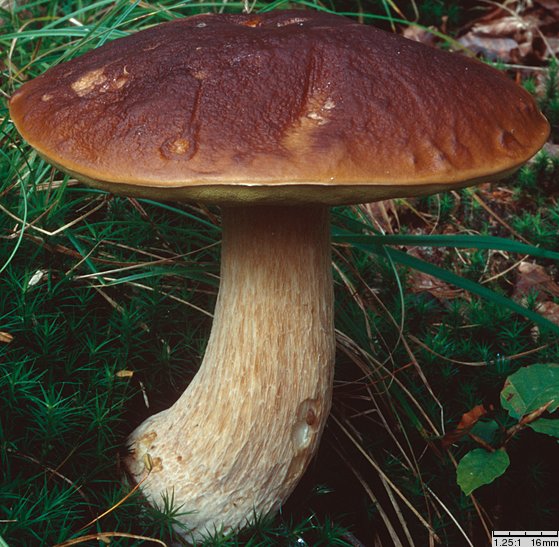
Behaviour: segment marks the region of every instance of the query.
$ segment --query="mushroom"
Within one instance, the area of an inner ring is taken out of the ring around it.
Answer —
[[[194,542],[208,533],[238,530],[259,515],[277,511],[294,488],[317,449],[331,405],[335,346],[328,206],[426,194],[496,179],[513,172],[539,149],[547,139],[550,128],[529,94],[498,72],[472,59],[441,51],[336,15],[309,11],[280,11],[263,14],[206,14],[168,22],[118,40],[55,67],[20,87],[10,100],[10,114],[20,133],[46,160],[85,183],[115,193],[167,200],[188,200],[221,205],[223,224],[221,281],[211,334],[201,368],[182,396],[170,408],[150,417],[130,434],[126,468],[137,482],[145,476],[145,461],[149,459],[151,472],[140,488],[155,506],[170,492],[187,513],[180,516]]]

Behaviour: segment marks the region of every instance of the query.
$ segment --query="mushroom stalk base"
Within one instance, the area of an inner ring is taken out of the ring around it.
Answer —
[[[323,206],[301,207],[266,207],[224,207],[221,282],[209,342],[200,370],[179,400],[169,409],[149,418],[134,431],[128,440],[131,451],[125,462],[129,472],[138,483],[146,474],[145,460],[151,460],[151,472],[140,488],[153,504],[161,506],[166,495],[185,513],[178,518],[191,532],[181,534],[193,541],[217,532],[227,533],[246,526],[258,516],[277,511],[295,487],[316,450],[331,406],[334,355],[335,349],[328,207]]]

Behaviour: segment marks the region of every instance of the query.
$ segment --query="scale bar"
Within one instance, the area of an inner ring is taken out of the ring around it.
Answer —
[[[509,537],[528,537],[539,538],[546,537],[559,538],[559,531],[492,531],[492,538]]]

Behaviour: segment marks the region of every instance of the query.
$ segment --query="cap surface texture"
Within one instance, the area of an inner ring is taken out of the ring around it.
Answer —
[[[242,201],[349,203],[432,192],[499,176],[512,171],[532,156],[545,142],[550,128],[530,95],[502,74],[472,59],[432,48],[342,17],[313,11],[280,11],[263,14],[207,14],[176,20],[116,40],[50,70],[19,88],[10,101],[11,116],[22,136],[51,163],[87,182],[119,193],[229,203]]]

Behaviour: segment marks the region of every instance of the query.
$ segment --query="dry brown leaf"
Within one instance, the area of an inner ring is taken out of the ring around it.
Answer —
[[[409,25],[403,30],[402,35],[407,38],[427,45],[434,46],[436,41],[434,34],[422,27],[414,25]]]
[[[489,189],[491,190],[482,194],[486,197],[493,206],[493,204],[506,205],[510,205],[514,195],[510,188],[496,187]]]
[[[519,64],[530,64],[542,62],[550,56],[557,52],[557,41],[559,4],[557,0],[544,0],[540,2],[511,5],[507,8],[498,7],[468,25],[463,35],[459,38],[459,42],[467,48],[492,60],[501,60],[505,62]]]
[[[521,60],[520,45],[513,38],[497,38],[480,35],[471,32],[463,36],[458,40],[463,46],[480,55],[489,59],[496,60],[501,60],[507,62],[518,62]]]
[[[469,49],[490,59],[499,59],[506,62],[521,62],[526,56],[532,52],[534,39],[537,32],[537,19],[520,17],[515,15],[508,15],[486,22],[477,22],[466,34],[459,38],[459,42]]]
[[[551,51],[547,51],[542,55],[543,59],[548,57],[552,54],[554,55],[558,55],[559,53],[559,37],[550,36],[546,36],[546,41],[548,46]]]
[[[427,292],[440,301],[454,299],[460,296],[462,291],[453,287],[439,279],[419,271],[415,271],[410,274],[409,281],[411,291],[417,294],[420,293]]]
[[[488,410],[482,405],[477,405],[469,411],[463,414],[459,423],[455,429],[444,436],[441,441],[442,449],[446,449],[466,435],[479,420],[481,418],[487,414]]]
[[[13,341],[14,337],[9,333],[4,331],[0,331],[0,342],[5,343],[9,343]]]
[[[536,307],[536,311],[544,317],[553,323],[559,325],[559,305],[551,301],[546,301],[541,303]]]
[[[532,291],[536,291],[540,293],[538,297],[539,302],[545,300],[544,295],[546,293],[559,297],[559,286],[548,273],[543,266],[525,261],[521,261],[517,268],[517,278],[514,287],[513,298],[517,300],[522,300],[526,295]]]
[[[417,294],[427,292],[440,301],[444,301],[454,299],[463,295],[463,291],[435,277],[417,270],[412,270],[409,275],[408,280],[409,288],[412,292]],[[407,249],[407,253],[412,256],[425,260],[425,258],[417,248]]]
[[[556,0],[536,0],[535,3],[550,12],[550,14],[559,20],[559,2]]]
[[[518,42],[526,41],[526,34],[531,31],[530,19],[526,19],[516,15],[510,15],[508,16],[503,16],[490,22],[484,23],[476,23],[472,29],[476,34],[480,35],[498,37],[510,37],[514,39]]]
[[[545,144],[543,148],[546,153],[553,157],[559,157],[559,144],[554,144],[549,142]],[[559,38],[558,40],[558,52],[559,50]]]

